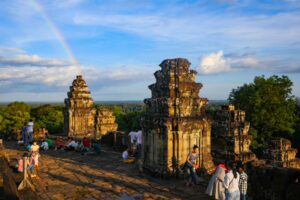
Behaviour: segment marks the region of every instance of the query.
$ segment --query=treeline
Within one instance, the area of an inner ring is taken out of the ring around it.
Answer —
[[[64,120],[63,113],[64,105],[60,104],[45,104],[43,105],[29,104],[22,102],[13,102],[7,105],[0,105],[0,133],[1,137],[5,137],[5,136],[19,132],[24,124],[28,122],[31,118],[34,122],[34,128],[45,128],[52,134],[63,133],[63,126]],[[98,104],[94,107],[105,107],[110,108],[114,112],[118,126],[118,130],[122,131],[126,131],[135,130],[140,128],[140,119],[144,112],[144,108],[143,104],[128,104],[110,105],[106,104],[104,105]]]

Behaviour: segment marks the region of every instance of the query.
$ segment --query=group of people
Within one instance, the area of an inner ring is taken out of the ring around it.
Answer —
[[[206,193],[207,194],[214,197],[215,199],[222,200],[246,200],[247,196],[247,185],[248,177],[245,171],[244,165],[240,162],[231,161],[224,164],[222,163],[217,166],[215,171],[213,175],[210,180],[209,184],[207,188]]]
[[[130,156],[137,158],[140,158],[142,151],[142,132],[141,130],[137,130],[135,131],[130,131],[128,134],[128,141],[129,141],[127,145],[127,149],[122,153],[122,157],[125,162],[128,161]]]
[[[225,164],[221,163],[216,167],[215,171],[210,180],[208,186],[205,193],[217,200],[246,200],[247,196],[247,187],[248,175],[246,174],[244,165],[240,162],[230,161]],[[186,185],[189,186],[193,185],[198,184],[200,179],[197,175],[196,170],[200,167],[197,163],[197,158],[199,158],[199,147],[196,145],[194,145],[192,151],[188,155],[184,164],[183,169],[186,175]]]
[[[27,167],[26,169],[30,174],[31,177],[36,177],[39,168],[38,167],[40,154],[39,153],[40,148],[38,144],[35,141],[30,147],[28,151],[30,152],[25,152],[18,160],[18,162],[16,168],[18,172],[23,173],[24,169],[24,158],[26,158],[26,163]]]
[[[68,137],[66,141],[61,137],[57,137],[55,141],[54,142],[54,150],[61,150],[70,151],[74,151],[82,153],[82,155],[93,155],[91,154],[99,155],[101,151],[100,141],[92,140],[89,138],[85,137],[82,139],[75,139],[72,137]],[[46,143],[45,146],[47,147]]]

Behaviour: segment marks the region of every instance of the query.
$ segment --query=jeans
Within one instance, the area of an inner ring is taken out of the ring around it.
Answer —
[[[247,199],[246,196],[248,195],[244,194],[240,194],[240,200],[246,200]]]
[[[29,142],[32,142],[33,140],[33,132],[28,132],[29,140]]]
[[[197,176],[196,171],[194,167],[186,167],[186,172],[189,176],[189,180],[192,180],[194,184],[197,184]]]
[[[240,200],[240,191],[238,190],[230,193],[228,192],[227,191],[226,196],[225,200]]]
[[[34,172],[34,165],[30,165],[26,168],[32,173]]]
[[[22,134],[23,144],[26,145],[27,143],[27,132],[22,132]]]

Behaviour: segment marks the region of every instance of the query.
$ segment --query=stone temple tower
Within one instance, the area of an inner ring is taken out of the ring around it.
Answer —
[[[65,99],[64,121],[64,129],[65,133],[69,136],[80,138],[85,137],[95,137],[95,117],[96,111],[94,107],[94,103],[92,97],[91,99],[91,94],[87,85],[85,81],[81,75],[78,75],[70,87],[70,91],[68,93],[68,98]]]
[[[144,100],[146,107],[146,113],[141,123],[143,131],[143,149],[144,169],[163,176],[176,175],[180,168],[185,162],[188,154],[194,145],[198,145],[200,152],[198,159],[198,163],[209,172],[214,168],[211,155],[211,123],[206,117],[204,107],[209,101],[205,98],[199,98],[199,91],[202,87],[202,83],[195,83],[196,71],[189,69],[191,63],[186,59],[179,58],[164,60],[160,65],[161,69],[155,72],[156,83],[148,86],[152,93],[152,97]]]

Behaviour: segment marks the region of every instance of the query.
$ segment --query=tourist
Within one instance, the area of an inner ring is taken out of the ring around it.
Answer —
[[[226,200],[240,200],[239,182],[239,178],[240,178],[239,174],[237,171],[235,162],[230,162],[228,166],[228,172],[225,176],[224,181],[224,186],[227,191],[226,194]]]
[[[140,131],[137,131],[135,135],[137,140],[137,157],[140,157],[141,156],[142,146],[142,130],[138,130]]]
[[[33,140],[33,131],[34,129],[33,128],[34,124],[32,120],[33,119],[30,119],[27,125],[27,131],[29,139],[29,142],[32,142]]]
[[[54,146],[54,141],[51,139],[49,138],[45,141],[47,141],[49,149],[53,148]]]
[[[82,141],[83,147],[84,147],[84,151],[90,151],[92,144],[90,139],[85,137],[84,137]]]
[[[32,157],[34,165],[34,174],[37,175],[38,173],[38,169],[39,169],[38,167],[39,155],[40,157],[39,153],[36,152],[32,154]]]
[[[26,146],[28,141],[27,129],[26,122],[22,128],[22,138],[24,146]]]
[[[65,146],[65,150],[69,151],[73,151],[77,148],[78,144],[73,138],[69,138],[71,139],[71,142],[68,142]]]
[[[101,149],[100,140],[94,140],[92,143],[92,147],[93,151],[91,151],[83,153],[83,155],[100,155],[101,153]]]
[[[100,155],[101,153],[101,149],[100,140],[96,140],[92,145],[92,147],[94,150],[96,154],[96,155]]]
[[[188,177],[186,185],[188,186],[192,185],[197,184],[197,180],[198,178],[196,172],[197,167],[198,169],[197,160],[198,156],[199,158],[199,148],[196,144],[195,146],[194,144],[192,152],[189,153],[186,160],[185,167],[184,167],[186,172],[188,175]]]
[[[130,131],[128,135],[130,139],[130,147],[129,145],[130,149],[134,143],[134,142],[136,138],[136,132],[132,131],[131,132]]]
[[[221,163],[216,167],[215,171],[210,180],[208,186],[206,190],[206,194],[207,194],[214,197],[214,199],[221,200],[225,200],[225,188],[223,184],[227,168],[226,168],[225,164]]]
[[[240,176],[239,184],[240,194],[240,200],[246,200],[247,198],[246,199],[247,193],[247,183],[248,177],[246,173],[245,172],[244,167],[243,165],[239,165],[237,168],[239,172]]]
[[[61,137],[57,137],[55,141],[55,150],[60,149],[65,146],[65,142],[64,141]]]
[[[40,146],[41,150],[43,150],[47,151],[49,148],[48,142],[44,139],[42,142],[41,147]]]
[[[128,154],[129,149],[128,148],[124,151],[123,151],[122,155],[123,161],[124,161],[128,160],[129,156],[129,152]]]
[[[23,153],[23,156],[18,159],[17,170],[18,172],[22,173],[23,171],[23,167],[24,169],[23,163],[24,157],[28,157],[28,154],[27,153]],[[27,160],[27,164],[29,167],[30,162],[29,164],[29,160]]]
[[[29,153],[31,148],[31,147],[33,144],[33,142],[29,142],[26,147],[26,149]]]
[[[30,151],[31,155],[33,153],[38,153],[40,147],[39,146],[36,141],[35,143],[34,141],[33,145],[30,146]]]
[[[29,165],[27,169],[28,169],[31,174],[31,177],[35,177],[37,173],[38,169],[38,153],[34,152],[35,153],[32,153],[29,161]]]

